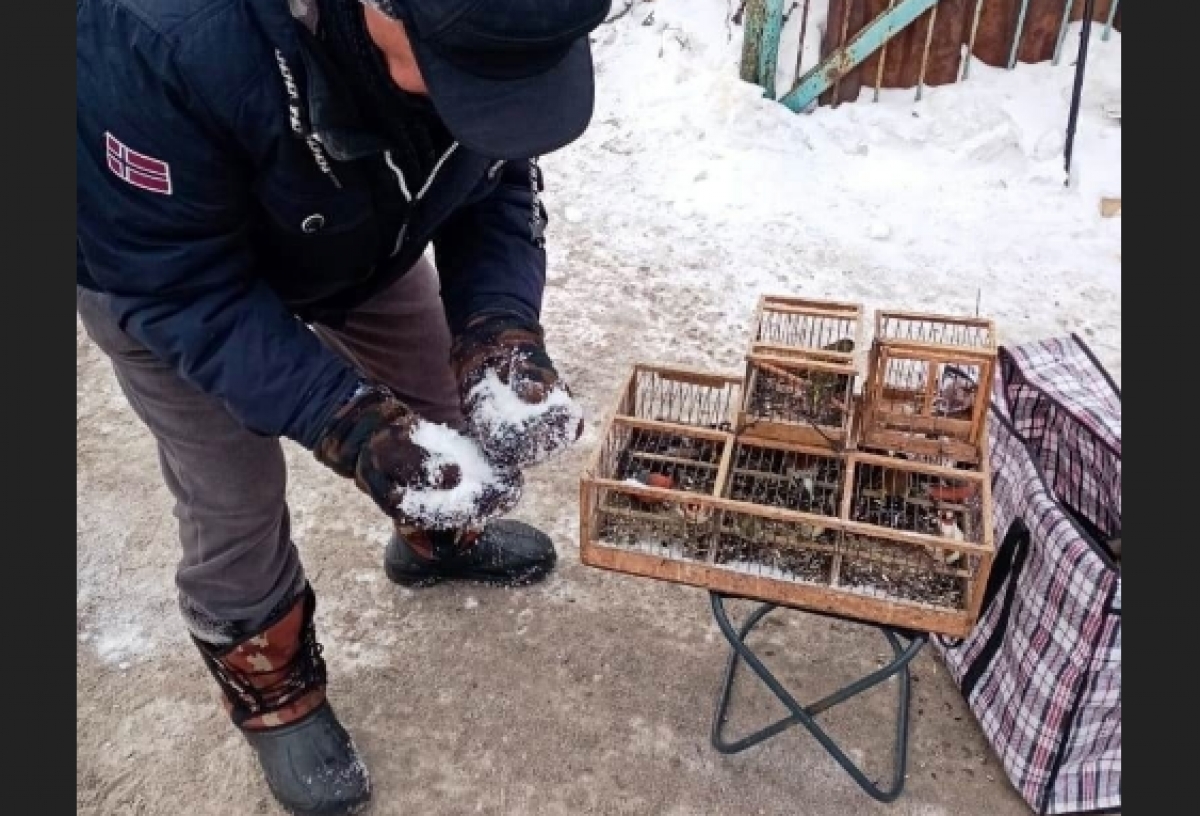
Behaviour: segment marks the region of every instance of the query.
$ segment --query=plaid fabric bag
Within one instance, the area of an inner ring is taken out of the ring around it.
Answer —
[[[1121,570],[1110,549],[1121,534],[1121,392],[1081,340],[1073,336],[1000,351],[989,432],[996,542],[1001,542],[986,592],[984,611],[974,632],[961,643],[939,642],[939,650],[1017,790],[1039,815],[1117,810],[1121,805]]]

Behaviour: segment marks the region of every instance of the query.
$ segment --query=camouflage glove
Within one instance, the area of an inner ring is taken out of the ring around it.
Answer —
[[[514,508],[521,494],[520,474],[491,467],[474,442],[446,427],[423,421],[385,386],[365,382],[331,419],[313,451],[317,459],[343,477],[352,479],[390,518],[426,529],[458,529],[475,525]]]
[[[477,440],[491,461],[512,468],[534,465],[567,448],[579,438],[584,428],[582,410],[557,372],[545,349],[542,328],[536,323],[508,314],[493,314],[475,316],[455,341],[452,352],[452,363],[458,382],[469,433]]]

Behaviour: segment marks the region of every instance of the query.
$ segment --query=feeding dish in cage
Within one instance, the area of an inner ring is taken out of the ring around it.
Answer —
[[[844,447],[849,436],[857,371],[852,363],[799,358],[787,359],[780,357],[753,354],[748,358],[745,395],[737,429],[747,436],[838,449]]]
[[[979,466],[996,355],[995,330],[991,320],[887,311],[877,313],[875,340],[872,347],[858,440],[860,447],[910,453],[947,466],[962,463]]]
[[[750,353],[786,358],[812,359],[846,363],[852,363],[854,352],[861,342],[862,326],[862,307],[858,304],[780,296],[764,296],[760,300],[756,314]]]

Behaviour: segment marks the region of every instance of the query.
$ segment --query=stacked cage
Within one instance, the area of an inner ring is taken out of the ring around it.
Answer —
[[[739,431],[756,437],[836,449],[844,448],[849,440],[857,373],[853,356],[861,341],[862,307],[856,304],[767,296],[759,302],[747,364],[743,409],[738,420]]]
[[[987,414],[996,355],[995,329],[991,320],[883,311],[877,313],[858,441],[859,447],[900,452],[952,467],[959,465],[982,466]]]
[[[585,564],[883,624],[959,636],[967,634],[977,617],[992,558],[990,487],[982,437],[959,425],[885,424],[887,447],[855,446],[856,441],[880,441],[864,422],[872,394],[896,398],[902,389],[879,389],[872,378],[913,347],[875,344],[861,409],[854,397],[854,347],[858,344],[861,309],[854,305],[769,297],[760,304],[745,377],[636,365],[621,393],[581,488],[581,554]],[[772,405],[788,405],[780,394],[820,394],[823,386],[842,403],[842,416],[814,414],[812,398],[786,418],[763,409],[767,393]],[[962,354],[946,355],[939,346],[936,373],[942,383],[947,365],[965,366]],[[930,417],[959,420],[941,415],[947,395],[935,389]],[[816,375],[834,373],[823,366],[837,367],[842,381],[827,387]],[[878,418],[890,418],[893,404],[875,402]],[[981,378],[991,372],[982,358],[978,368],[966,368]],[[776,392],[762,385],[768,377],[785,386]],[[946,448],[942,435],[962,444],[964,450]],[[925,409],[929,390],[920,380],[920,403]],[[973,457],[962,455],[975,439],[979,446]],[[936,432],[937,449],[923,445]]]

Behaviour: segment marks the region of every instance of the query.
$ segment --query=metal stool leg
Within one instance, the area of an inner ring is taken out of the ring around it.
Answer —
[[[895,801],[903,791],[907,760],[908,729],[910,706],[910,678],[909,665],[927,642],[927,635],[903,633],[884,627],[878,627],[892,647],[895,657],[891,663],[815,703],[806,707],[797,702],[744,642],[750,633],[777,605],[763,604],[756,609],[739,630],[735,629],[724,606],[725,596],[713,591],[710,595],[714,617],[732,649],[719,696],[711,737],[714,748],[724,754],[738,753],[763,742],[796,725],[804,726],[866,793],[876,800],[887,803]],[[886,681],[898,674],[899,695],[892,784],[886,788],[877,787],[814,720],[819,714]],[[735,742],[726,741],[723,735],[732,689],[739,665],[743,660],[792,714]],[[910,640],[906,646],[898,634],[910,634]]]

